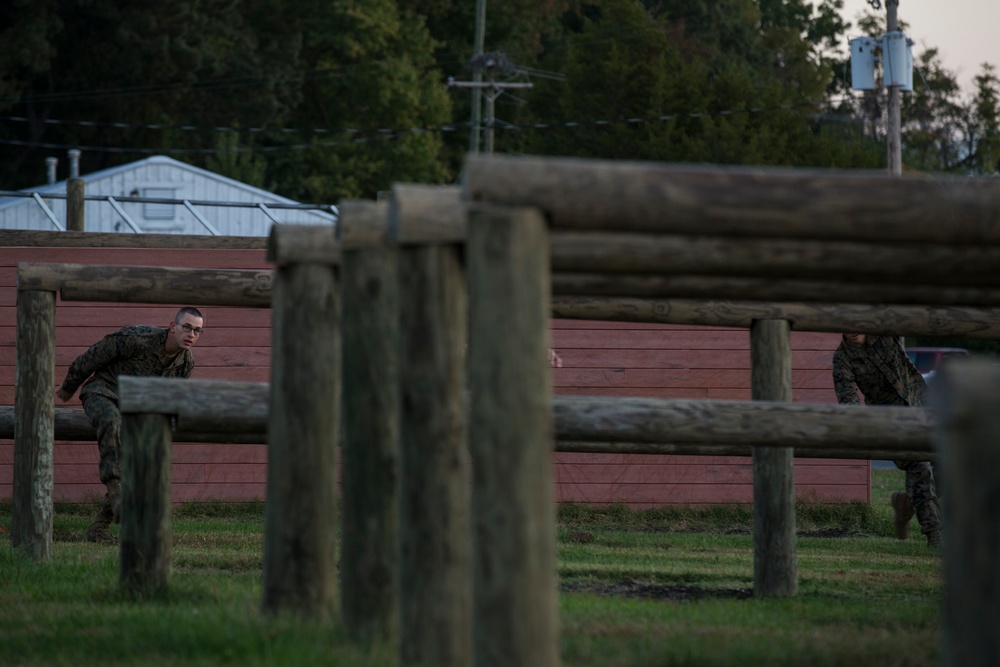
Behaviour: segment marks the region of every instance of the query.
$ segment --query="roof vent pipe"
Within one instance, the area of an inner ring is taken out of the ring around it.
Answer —
[[[69,164],[69,178],[79,178],[79,161],[81,153],[80,149],[72,149],[68,150]]]
[[[50,157],[45,160],[47,175],[47,184],[51,185],[57,182],[57,172],[58,158]]]

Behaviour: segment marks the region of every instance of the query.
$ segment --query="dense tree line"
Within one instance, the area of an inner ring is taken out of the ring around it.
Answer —
[[[303,201],[324,202],[370,196],[398,181],[445,183],[457,179],[470,138],[470,92],[446,86],[447,79],[470,80],[476,3],[459,0],[181,0],[169,3],[142,3],[131,0],[9,0],[0,10],[0,189],[34,186],[44,181],[44,158],[83,148],[85,173],[155,154],[167,154]],[[507,92],[496,99],[493,127],[497,151],[626,159],[875,169],[884,165],[884,91],[849,93],[844,53],[849,27],[840,17],[839,0],[510,0],[488,4],[486,48],[503,56],[482,75],[502,81],[532,81],[532,89]],[[965,97],[933,48],[922,52],[915,91],[904,96],[904,162],[907,169],[995,175],[1000,167],[1000,105],[996,70],[984,64],[973,93]],[[879,34],[877,17],[870,15],[850,34]]]

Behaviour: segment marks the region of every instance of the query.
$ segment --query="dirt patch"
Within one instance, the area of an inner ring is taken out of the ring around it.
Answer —
[[[679,601],[691,601],[705,599],[750,599],[753,595],[752,589],[712,589],[693,586],[642,583],[629,581],[612,583],[563,583],[560,587],[561,592],[574,592],[598,595],[644,599],[657,599]]]

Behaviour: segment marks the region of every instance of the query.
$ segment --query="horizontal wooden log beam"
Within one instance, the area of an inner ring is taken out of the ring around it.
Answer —
[[[596,441],[594,442],[561,440],[556,442],[555,452],[621,454],[666,455],[720,456],[752,456],[754,446],[744,445],[618,442]],[[836,448],[825,446],[793,447],[793,453],[796,458],[817,458],[875,460],[935,460],[936,455],[935,451],[896,451],[879,449]]]
[[[189,432],[224,432],[230,430],[241,432],[267,432],[270,391],[269,383],[179,379],[175,378],[120,376],[119,381],[119,407],[122,414],[133,413],[167,414],[176,417],[177,429]]]
[[[96,441],[96,431],[81,408],[56,407],[54,418],[54,441]],[[181,429],[174,432],[174,441],[181,442],[223,444],[267,444],[266,428],[255,431],[244,431],[230,430],[222,432],[206,432]],[[14,406],[0,406],[0,439],[14,439]],[[246,424],[235,423],[229,427],[235,429],[248,427]]]
[[[776,302],[816,302],[829,303],[833,294],[840,303],[988,307],[1000,306],[1000,289],[983,289],[972,287],[909,286],[874,282],[862,283],[816,280],[780,279],[727,276],[586,273],[562,272],[552,274],[552,294],[566,296],[599,296],[668,299],[716,299]]]
[[[768,443],[744,444],[694,443],[679,443],[673,439],[661,442],[611,442],[604,440],[571,440],[561,435],[555,446],[555,452],[611,453],[622,454],[661,454],[725,456],[751,456],[752,446],[767,446]],[[219,414],[214,419],[225,427],[213,432],[205,432],[183,427],[183,422],[179,422],[173,438],[177,442],[232,444],[265,444],[267,440],[266,429],[235,415]],[[892,460],[931,460],[935,454],[929,445],[912,449],[863,448],[847,444],[843,447],[803,443],[794,447],[796,457]],[[55,407],[55,441],[96,441],[96,432],[81,408]],[[14,439],[14,410],[12,406],[0,406],[0,439]],[[229,383],[228,391],[239,391],[238,383]],[[560,404],[564,397],[555,397],[556,405]],[[203,381],[187,380],[190,385]]]
[[[331,265],[340,265],[341,244],[336,237],[336,228],[324,225],[304,225],[284,224],[272,226],[267,248],[267,260],[279,266],[283,266],[292,264],[313,263]]]
[[[995,179],[945,178],[900,178],[869,171],[802,170],[679,165],[663,163],[492,155],[470,155],[466,161],[463,189],[466,200],[542,208],[555,229],[610,230],[705,235],[710,234],[779,238],[941,244],[1000,245],[1000,183]]]
[[[749,328],[754,319],[782,319],[791,321],[793,330],[886,335],[955,337],[987,340],[1000,339],[1000,313],[997,309],[853,304],[805,303],[780,303],[695,299],[638,299],[606,297],[556,296],[552,298],[552,315],[557,318]]]
[[[554,401],[554,421],[557,437],[564,440],[704,444],[792,447],[818,447],[876,449],[884,451],[933,451],[932,424],[926,412],[919,408],[786,403],[759,401],[738,401],[572,396],[560,396]]]
[[[924,245],[909,243],[864,243],[832,240],[749,238],[598,232],[554,231],[551,236],[551,263],[553,272],[644,273],[683,275],[727,276],[832,280],[841,283],[878,281],[900,285],[964,285],[982,288],[1000,286],[1000,246],[966,246]]]
[[[442,243],[464,242],[466,237],[467,207],[461,196],[461,191],[458,187],[411,184],[395,184],[392,189],[392,196],[389,213],[390,236],[401,244]]]
[[[90,301],[175,304],[205,306],[270,307],[272,272],[264,270],[213,269],[70,264],[22,263],[18,265],[17,284],[20,291],[34,290],[58,292],[64,301]]]
[[[267,246],[267,238],[260,237],[160,234],[142,234],[58,231],[12,230],[0,230],[0,246],[17,247],[46,247],[115,248],[196,249],[265,250]]]

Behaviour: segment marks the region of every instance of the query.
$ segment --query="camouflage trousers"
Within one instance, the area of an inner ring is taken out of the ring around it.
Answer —
[[[99,455],[99,476],[107,491],[101,505],[100,513],[110,522],[119,522],[121,506],[121,474],[120,461],[121,439],[121,415],[116,402],[110,398],[97,394],[92,394],[83,399],[84,411],[97,431]]]
[[[897,468],[905,471],[905,482],[906,492],[910,496],[916,517],[921,527],[921,534],[926,534],[940,530],[942,525],[940,508],[936,491],[934,471],[932,465],[925,461],[894,461]]]

